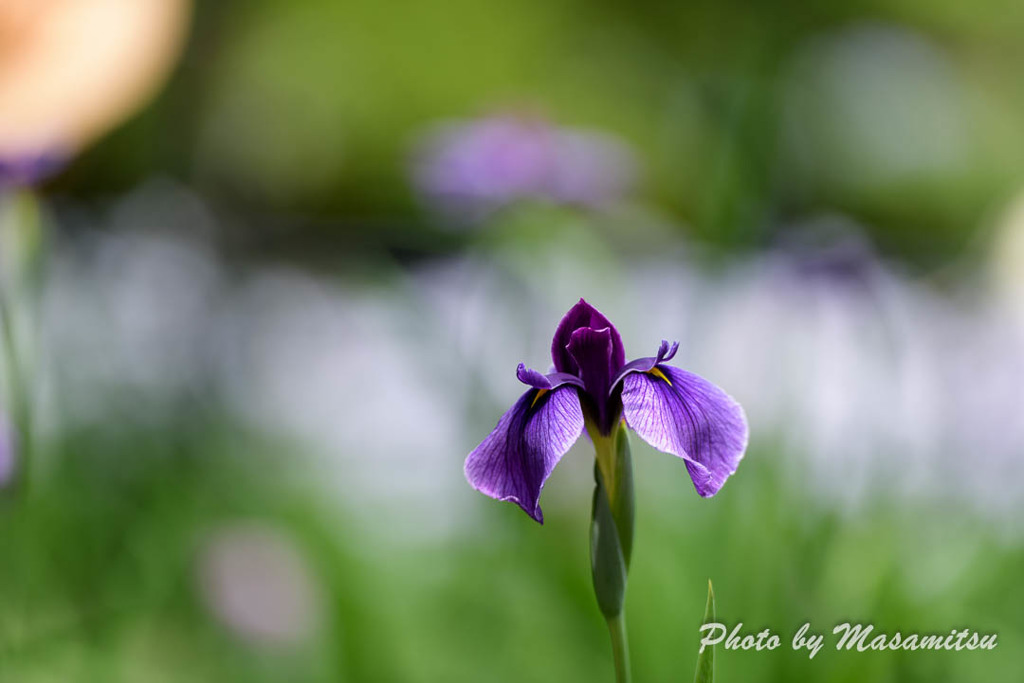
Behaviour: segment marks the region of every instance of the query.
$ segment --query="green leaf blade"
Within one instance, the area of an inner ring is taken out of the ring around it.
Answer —
[[[713,683],[714,679],[714,645],[710,645],[698,654],[695,676],[695,683]],[[712,623],[716,620],[715,611],[715,602],[712,584],[709,578],[708,589],[708,595],[706,607],[702,624]]]

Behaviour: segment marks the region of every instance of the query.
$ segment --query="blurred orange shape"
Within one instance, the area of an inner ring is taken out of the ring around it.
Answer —
[[[149,100],[166,77],[181,51],[191,14],[190,0],[0,0],[0,160],[49,154],[71,155],[110,129]]]

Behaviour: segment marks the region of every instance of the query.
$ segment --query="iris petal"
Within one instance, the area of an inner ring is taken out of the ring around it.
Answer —
[[[522,383],[537,389],[553,389],[566,384],[571,384],[583,388],[583,382],[578,378],[572,375],[566,373],[554,372],[545,375],[536,370],[526,367],[524,363],[520,363],[517,369],[517,377]]]
[[[674,342],[670,344],[667,340],[662,340],[658,351],[656,357],[643,357],[630,362],[621,368],[621,370],[613,381],[609,390],[609,394],[613,392],[615,388],[628,374],[636,372],[649,372],[659,364],[665,361],[671,360],[675,356],[679,346],[679,342]]]
[[[587,389],[596,399],[601,400],[607,393],[611,378],[621,365],[613,365],[613,350],[612,333],[609,328],[596,329],[590,328],[581,328],[572,333],[567,349],[579,369],[578,375]]]
[[[581,298],[578,303],[569,310],[560,322],[553,337],[552,348],[552,358],[556,371],[578,375],[580,370],[579,366],[568,349],[573,333],[582,328],[590,328],[596,330],[609,329],[611,342],[611,362],[616,370],[625,364],[624,348],[619,333],[611,322],[602,314]]]
[[[514,502],[539,523],[543,523],[543,515],[539,505],[540,494],[546,480],[561,458],[579,437],[584,427],[584,420],[576,388],[568,384],[555,389],[533,388],[524,393],[512,408],[502,416],[494,429],[467,458],[465,464],[465,477],[474,488],[495,499]]]
[[[748,439],[748,427],[743,408],[719,387],[696,375],[667,365],[653,363],[645,370],[642,363],[622,378],[623,413],[627,423],[642,439],[657,449],[682,458],[699,494],[706,498],[717,493],[729,476],[734,473],[745,452]]]

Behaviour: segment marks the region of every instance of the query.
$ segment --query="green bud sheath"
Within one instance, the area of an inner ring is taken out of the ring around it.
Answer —
[[[615,660],[617,679],[620,683],[630,680],[624,616],[625,594],[633,541],[635,505],[631,456],[625,424],[621,422],[606,436],[590,431],[596,450],[595,477],[596,483],[593,500],[591,531],[591,555],[592,575],[598,607],[608,622],[611,635]]]

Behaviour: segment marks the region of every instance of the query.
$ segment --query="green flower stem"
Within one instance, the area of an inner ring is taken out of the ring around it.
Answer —
[[[27,490],[30,470],[29,461],[31,450],[30,406],[25,396],[24,382],[19,364],[19,358],[10,309],[6,297],[0,294],[0,326],[2,326],[2,335],[4,358],[7,368],[9,386],[10,406],[12,426],[17,436],[15,443],[17,458],[18,486],[22,491]]]
[[[5,232],[1,241],[5,252],[0,263],[0,319],[0,338],[8,384],[8,408],[13,429],[16,436],[14,445],[17,456],[15,489],[23,495],[27,492],[32,469],[33,439],[32,402],[25,357],[21,353],[19,338],[15,329],[15,301],[30,293],[40,252],[41,227],[41,211],[35,196],[28,189],[1,198],[8,204],[3,207],[7,215],[0,218],[12,222],[2,227]]]
[[[630,683],[631,679],[628,644],[624,613],[620,613],[618,616],[607,619],[607,623],[610,631],[617,683]]]

